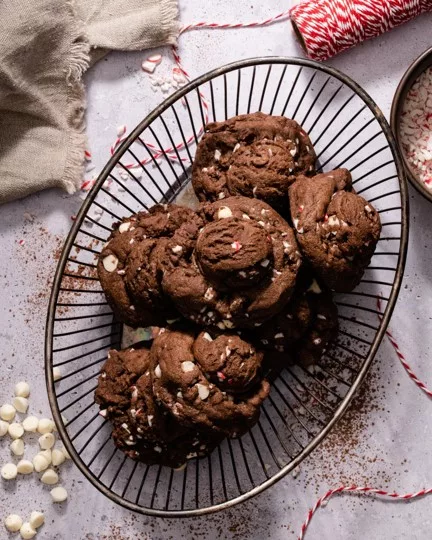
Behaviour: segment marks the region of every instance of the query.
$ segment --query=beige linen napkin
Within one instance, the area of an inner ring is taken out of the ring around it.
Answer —
[[[73,2],[53,0],[0,0],[0,203],[23,197],[37,191],[51,187],[62,187],[71,194],[78,188],[82,180],[86,139],[84,131],[85,93],[81,79],[91,60],[96,59],[110,49],[135,50],[175,43],[178,35],[177,0],[77,0]]]

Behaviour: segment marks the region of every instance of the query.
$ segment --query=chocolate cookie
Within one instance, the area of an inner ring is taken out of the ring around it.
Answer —
[[[166,294],[172,298],[178,310],[186,317],[204,326],[216,326],[221,329],[256,327],[276,314],[286,303],[292,294],[301,260],[293,231],[283,218],[264,202],[243,197],[231,197],[223,201],[203,204],[199,212],[206,226],[194,231],[181,227],[167,244],[165,259],[166,263],[162,285]]]
[[[218,385],[219,389],[234,393],[243,393],[257,383],[263,358],[262,352],[258,352],[255,348],[235,334],[216,334],[210,330],[199,333],[193,345],[193,354],[208,380]]]
[[[284,117],[268,115],[257,111],[257,113],[237,116],[226,121],[207,124],[205,132],[197,148],[192,174],[192,182],[199,201],[214,201],[234,195],[260,198],[281,212],[288,209],[286,197],[287,189],[298,174],[314,174],[316,157],[310,138],[296,121]]]
[[[298,287],[292,299],[278,315],[255,331],[253,336],[248,336],[262,348],[272,353],[266,356],[265,361],[267,369],[271,367],[274,372],[275,364],[281,369],[286,365],[296,362],[306,366],[318,362],[322,355],[337,335],[338,327],[338,317],[337,308],[333,301],[331,292],[318,284],[315,279],[304,279]]]
[[[251,387],[252,380],[256,378],[255,371],[260,357],[251,345],[247,344],[249,351],[245,353],[243,344],[236,340],[237,345],[232,367],[226,350],[222,350],[224,365],[220,366],[210,360],[206,361],[205,366],[200,364],[202,348],[201,339],[208,339],[203,334],[196,345],[195,333],[179,330],[168,330],[156,337],[151,350],[154,394],[161,402],[178,420],[182,424],[188,427],[233,437],[245,432],[256,423],[259,417],[261,404],[269,393],[269,383],[265,380],[259,380]],[[222,374],[231,373],[230,369],[239,361],[242,355],[245,364],[235,379],[234,392],[228,392],[229,385],[228,380],[218,376],[218,367],[222,367]],[[209,375],[210,381],[206,378],[204,369],[210,369]],[[239,393],[243,381],[246,385],[243,393]],[[226,390],[221,390],[220,381]],[[216,344],[214,353],[220,347]],[[193,356],[198,349],[198,357]]]
[[[181,426],[171,414],[157,403],[153,395],[150,365],[150,353],[148,349],[127,349],[122,351],[110,351],[108,360],[102,370],[95,395],[95,401],[101,406],[101,415],[110,420],[112,427],[112,437],[116,446],[133,459],[150,464],[156,463],[172,467],[179,467],[189,459],[207,454],[224,439],[220,434],[199,431]]]
[[[310,179],[301,175],[289,189],[291,216],[297,232],[296,236],[304,255],[317,275],[329,289],[341,292],[350,292],[358,284],[373,254],[380,235],[381,227],[379,215],[371,204],[351,190],[351,173],[344,168],[318,175]]]
[[[107,299],[118,320],[132,326],[166,325],[166,319],[172,319],[178,316],[172,303],[161,289],[162,272],[161,267],[166,242],[182,224],[200,220],[194,211],[175,205],[156,205],[147,213],[141,212],[116,224],[108,242],[104,247],[100,255],[98,265],[98,275]]]

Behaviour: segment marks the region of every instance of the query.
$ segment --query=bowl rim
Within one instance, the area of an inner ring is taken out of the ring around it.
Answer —
[[[364,380],[374,358],[383,339],[398,297],[403,277],[407,254],[409,222],[409,203],[407,182],[401,154],[389,124],[381,110],[368,93],[348,75],[331,66],[300,57],[270,56],[263,56],[233,62],[209,71],[193,80],[170,96],[140,121],[106,164],[81,207],[65,242],[53,282],[47,315],[45,331],[45,377],[50,407],[61,438],[74,463],[87,480],[110,500],[128,509],[138,513],[157,517],[180,518],[196,517],[228,509],[261,493],[276,483],[299,465],[324,439],[346,411],[354,395]],[[258,66],[264,64],[285,64],[309,67],[332,76],[345,84],[361,98],[373,114],[389,144],[398,177],[401,202],[401,221],[400,244],[394,278],[390,294],[368,354],[359,373],[331,419],[315,438],[288,464],[270,478],[246,492],[231,499],[204,508],[168,511],[143,507],[124,498],[102,484],[78,454],[63,423],[56,395],[53,374],[53,333],[57,299],[69,253],[84,218],[111,170],[127,150],[129,146],[146,127],[158,116],[183,96],[213,78],[242,68]]]
[[[390,116],[390,124],[395,138],[400,151],[407,176],[412,186],[422,195],[432,203],[432,190],[428,189],[421,180],[417,177],[405,155],[402,145],[400,134],[400,122],[402,107],[408,92],[418,77],[427,69],[432,66],[432,45],[413,61],[404,74],[398,85],[392,101]]]

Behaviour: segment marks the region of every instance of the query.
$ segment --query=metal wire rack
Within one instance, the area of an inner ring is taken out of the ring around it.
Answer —
[[[137,126],[106,165],[96,184],[83,204],[65,244],[54,280],[46,327],[46,377],[50,404],[61,436],[75,463],[89,481],[113,501],[140,513],[161,516],[196,516],[232,506],[266,489],[292,470],[320,443],[343,413],[367,372],[383,336],[394,306],[402,279],[408,238],[408,213],[407,190],[401,159],[388,125],[378,107],[356,83],[335,69],[304,59],[270,57],[237,62],[211,72],[197,79],[170,97]],[[340,332],[337,341],[315,368],[287,367],[273,385],[269,399],[265,402],[259,423],[240,439],[226,440],[207,458],[191,460],[182,471],[133,462],[113,446],[110,436],[110,424],[99,415],[93,397],[98,375],[110,348],[122,346],[123,328],[113,316],[99,284],[95,267],[98,254],[109,236],[113,222],[156,203],[174,201],[193,205],[194,199],[190,184],[190,173],[196,147],[206,122],[258,110],[296,119],[309,133],[317,153],[322,171],[342,166],[352,170],[355,190],[372,202],[380,213],[383,229],[375,254],[359,286],[352,293],[335,296],[339,311]],[[380,322],[377,299],[380,294],[385,309]],[[54,382],[52,369],[61,366],[62,377]]]

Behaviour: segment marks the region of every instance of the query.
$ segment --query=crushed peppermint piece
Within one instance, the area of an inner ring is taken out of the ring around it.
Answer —
[[[240,242],[236,241],[234,241],[231,245],[235,252],[237,252],[242,248],[242,244]]]
[[[150,56],[147,59],[142,62],[142,70],[149,73],[153,73],[158,65],[161,63],[162,59],[162,55],[158,54]]]

